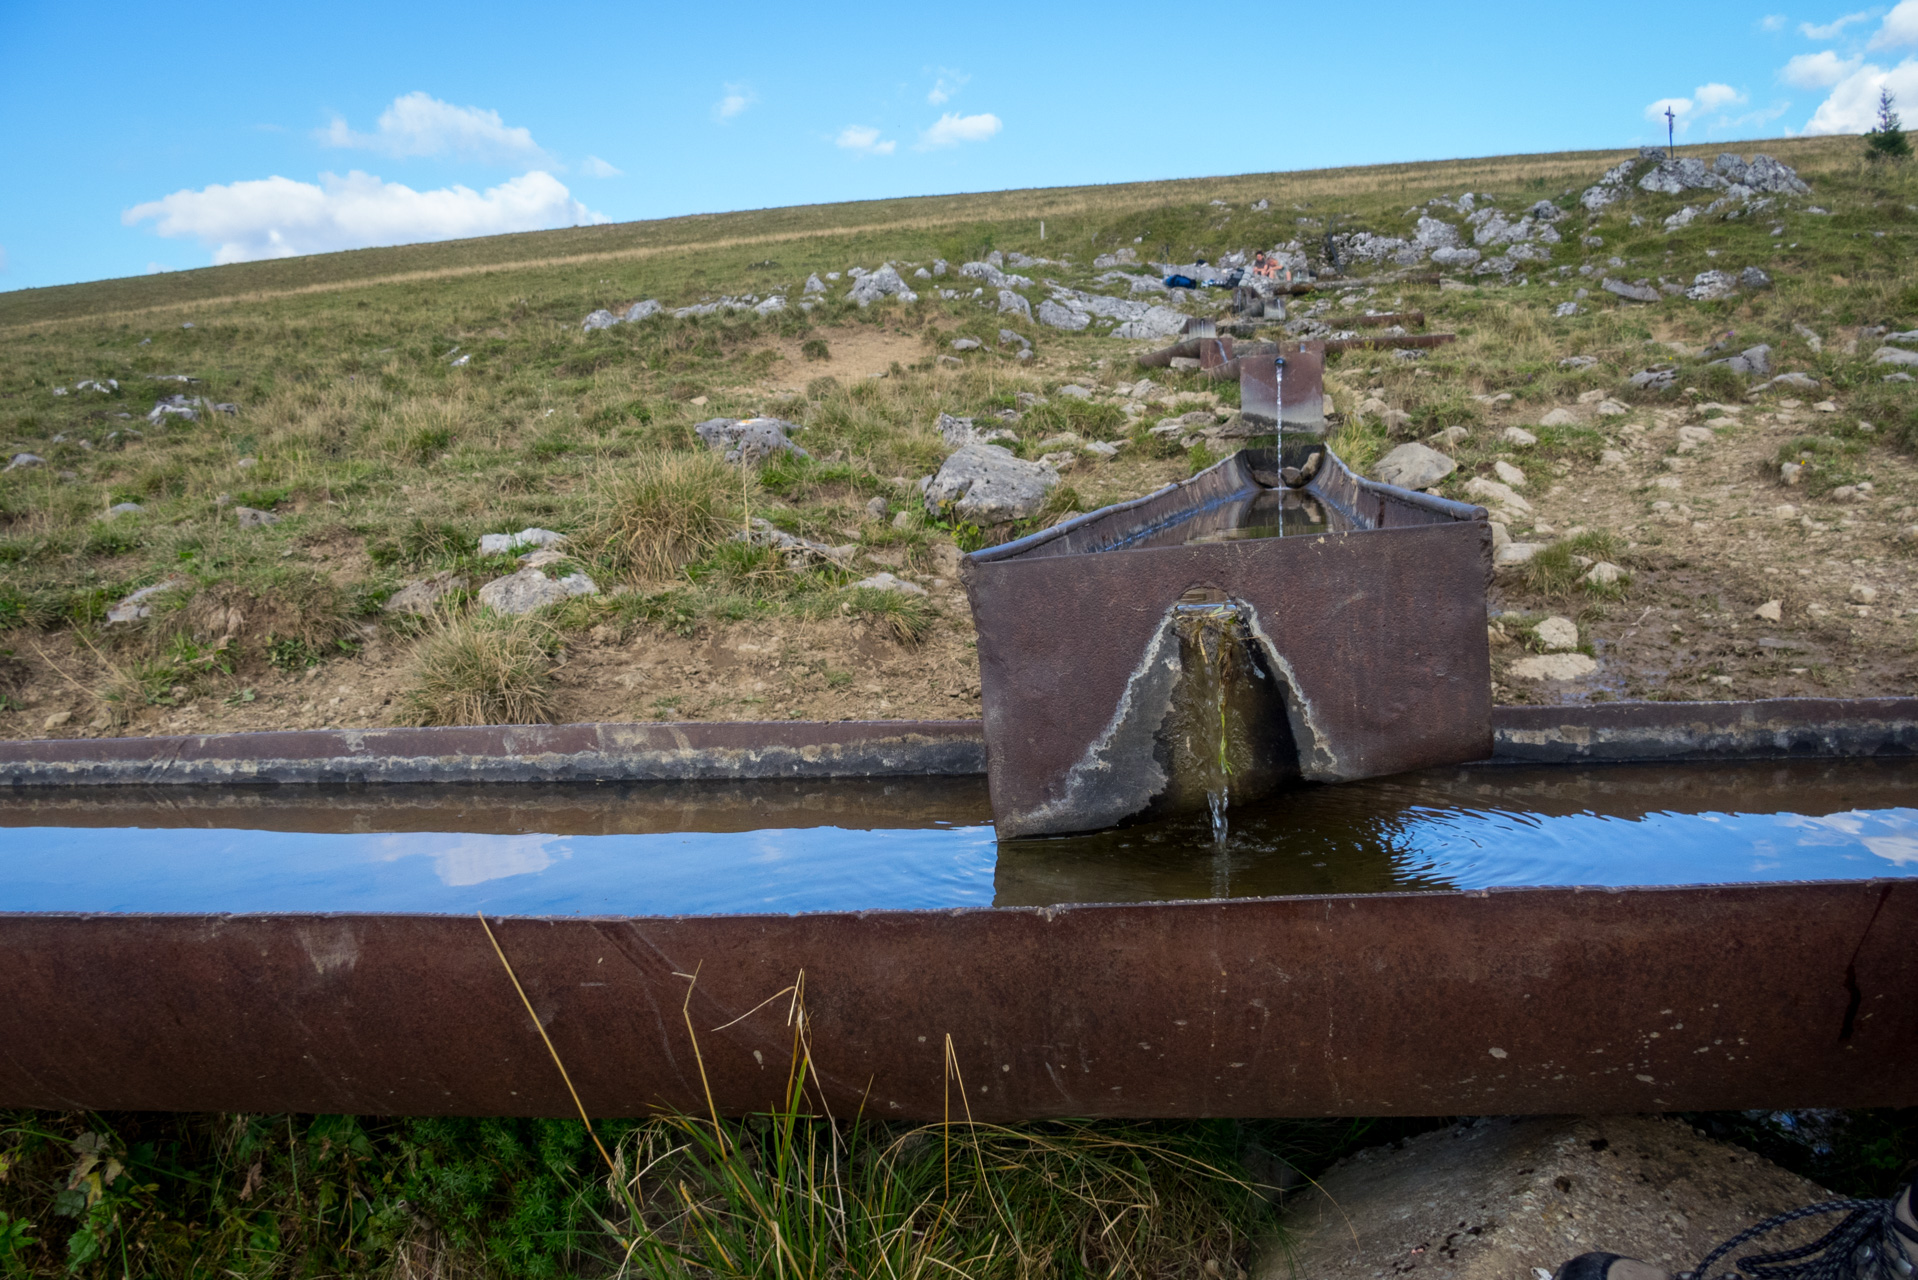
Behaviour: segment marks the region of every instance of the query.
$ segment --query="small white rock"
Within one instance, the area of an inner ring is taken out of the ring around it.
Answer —
[[[1513,662],[1508,669],[1509,675],[1521,679],[1540,681],[1567,681],[1580,679],[1596,671],[1597,663],[1589,655],[1573,652],[1566,652],[1533,656]]]
[[[1500,481],[1514,489],[1523,488],[1527,482],[1526,474],[1519,468],[1501,459],[1495,461],[1493,467],[1494,473]]]
[[[1774,599],[1763,603],[1755,609],[1752,616],[1756,620],[1771,622],[1778,622],[1782,620],[1782,600]]]
[[[1579,637],[1578,629],[1575,623],[1566,617],[1554,615],[1546,618],[1533,628],[1534,633],[1547,651],[1554,652],[1572,651],[1577,648]]]
[[[1535,434],[1517,426],[1511,426],[1504,429],[1500,436],[1504,442],[1519,447],[1528,447],[1537,444],[1537,438]]]

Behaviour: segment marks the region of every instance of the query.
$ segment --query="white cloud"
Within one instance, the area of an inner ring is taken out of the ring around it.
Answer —
[[[1786,16],[1781,14],[1766,15],[1759,23],[1761,29],[1768,32],[1775,32],[1783,30],[1787,22]]]
[[[548,173],[536,169],[481,193],[461,185],[422,192],[356,170],[343,177],[323,173],[320,186],[277,177],[183,191],[126,210],[121,219],[128,226],[151,219],[160,236],[192,238],[213,249],[213,262],[220,264],[340,250],[546,229],[608,221],[572,198],[566,187]]]
[[[398,97],[380,116],[374,134],[355,133],[342,118],[336,116],[327,128],[315,131],[315,137],[326,146],[369,150],[395,157],[454,155],[482,160],[536,163],[548,159],[526,128],[506,126],[498,112],[476,107],[457,107],[418,91]]]
[[[835,140],[835,145],[841,148],[874,155],[890,155],[896,150],[896,140],[880,141],[880,130],[869,126],[851,125],[844,128]]]
[[[1673,128],[1676,133],[1685,133],[1691,123],[1709,113],[1722,111],[1725,107],[1743,104],[1748,100],[1745,94],[1725,84],[1713,82],[1696,87],[1691,97],[1662,98],[1648,105],[1644,110],[1645,119],[1661,125],[1667,123],[1666,111],[1671,110]],[[1722,114],[1710,124],[1717,127],[1725,127],[1730,121]]]
[[[743,113],[758,100],[756,95],[748,86],[736,84],[727,84],[724,95],[712,108],[713,118],[717,121],[729,120]]]
[[[1674,118],[1675,126],[1682,130],[1693,111],[1695,104],[1690,98],[1662,98],[1644,108],[1645,119],[1661,124],[1666,123],[1668,108]]]
[[[1862,58],[1843,59],[1829,49],[1812,54],[1802,54],[1792,57],[1780,73],[1782,79],[1792,85],[1804,88],[1826,87],[1837,84],[1858,69],[1862,62]]]
[[[1865,62],[1834,86],[1830,95],[1817,108],[1803,130],[1808,135],[1864,132],[1876,124],[1880,91],[1888,88],[1899,102],[1918,105],[1918,59],[1907,58],[1889,70]]]
[[[1845,15],[1827,24],[1819,25],[1808,23],[1800,23],[1799,32],[1807,38],[1821,41],[1834,39],[1841,34],[1845,27],[1868,20],[1872,15],[1868,10]]]
[[[596,178],[609,178],[623,175],[623,171],[597,156],[589,155],[581,165],[581,169],[589,176]]]
[[[953,113],[946,113],[922,134],[917,147],[921,150],[954,146],[964,142],[986,141],[1001,131],[1003,123],[995,114],[986,113],[964,116]]]
[[[1868,48],[1877,49],[1918,45],[1918,0],[1902,0],[1886,16],[1878,31],[1874,33],[1868,43]]]
[[[933,87],[928,93],[927,100],[930,105],[942,105],[950,100],[954,94],[970,80],[970,75],[948,68],[940,68]]]

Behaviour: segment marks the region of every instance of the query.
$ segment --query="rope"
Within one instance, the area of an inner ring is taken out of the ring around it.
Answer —
[[[1897,1197],[1885,1200],[1839,1199],[1808,1206],[1768,1218],[1716,1246],[1695,1270],[1681,1274],[1678,1280],[1711,1280],[1711,1268],[1723,1257],[1754,1238],[1794,1222],[1817,1215],[1845,1212],[1848,1216],[1824,1236],[1797,1248],[1739,1258],[1734,1269],[1715,1280],[1736,1280],[1741,1275],[1748,1280],[1905,1280],[1892,1266],[1888,1251],[1898,1247],[1890,1238],[1893,1228],[1903,1227],[1894,1218]]]

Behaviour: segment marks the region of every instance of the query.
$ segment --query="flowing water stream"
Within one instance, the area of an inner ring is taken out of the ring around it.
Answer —
[[[983,779],[616,785],[81,789],[0,794],[0,912],[350,912],[659,915],[1038,905],[1551,885],[1645,885],[1918,876],[1918,760],[1862,760],[1722,765],[1459,768],[1337,786],[1294,786],[1233,808],[1230,829],[1215,830],[1206,812],[1076,837],[1000,842],[994,835]]]

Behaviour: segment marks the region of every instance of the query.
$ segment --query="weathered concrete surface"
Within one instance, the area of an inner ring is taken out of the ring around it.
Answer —
[[[977,721],[871,722],[602,723],[569,725],[315,730],[185,737],[78,739],[0,742],[0,785],[215,783],[619,781],[976,774],[985,771],[983,738]]]
[[[1714,1245],[1766,1216],[1829,1198],[1831,1193],[1741,1148],[1704,1138],[1680,1121],[1649,1115],[1583,1118],[1489,1119],[1419,1135],[1399,1147],[1370,1148],[1338,1164],[1285,1216],[1291,1249],[1270,1251],[1258,1269],[1259,1280],[1393,1280],[1533,1280],[1580,1253],[1598,1250],[1640,1258],[1674,1273],[1695,1266]],[[1835,1225],[1835,1218],[1794,1225],[1745,1252],[1802,1243]]]
[[[0,785],[341,782],[673,780],[981,774],[986,768],[980,721],[678,723],[311,730],[227,735],[0,741]],[[1918,698],[1853,700],[1786,699],[1740,703],[1616,703],[1579,707],[1499,707],[1493,709],[1494,764],[1802,758],[1918,754]]]
[[[1875,699],[1781,699],[1745,702],[1669,703],[1611,703],[1579,707],[1500,707],[1494,714],[1497,759],[1538,763],[1898,755],[1918,754],[1918,698]]]

